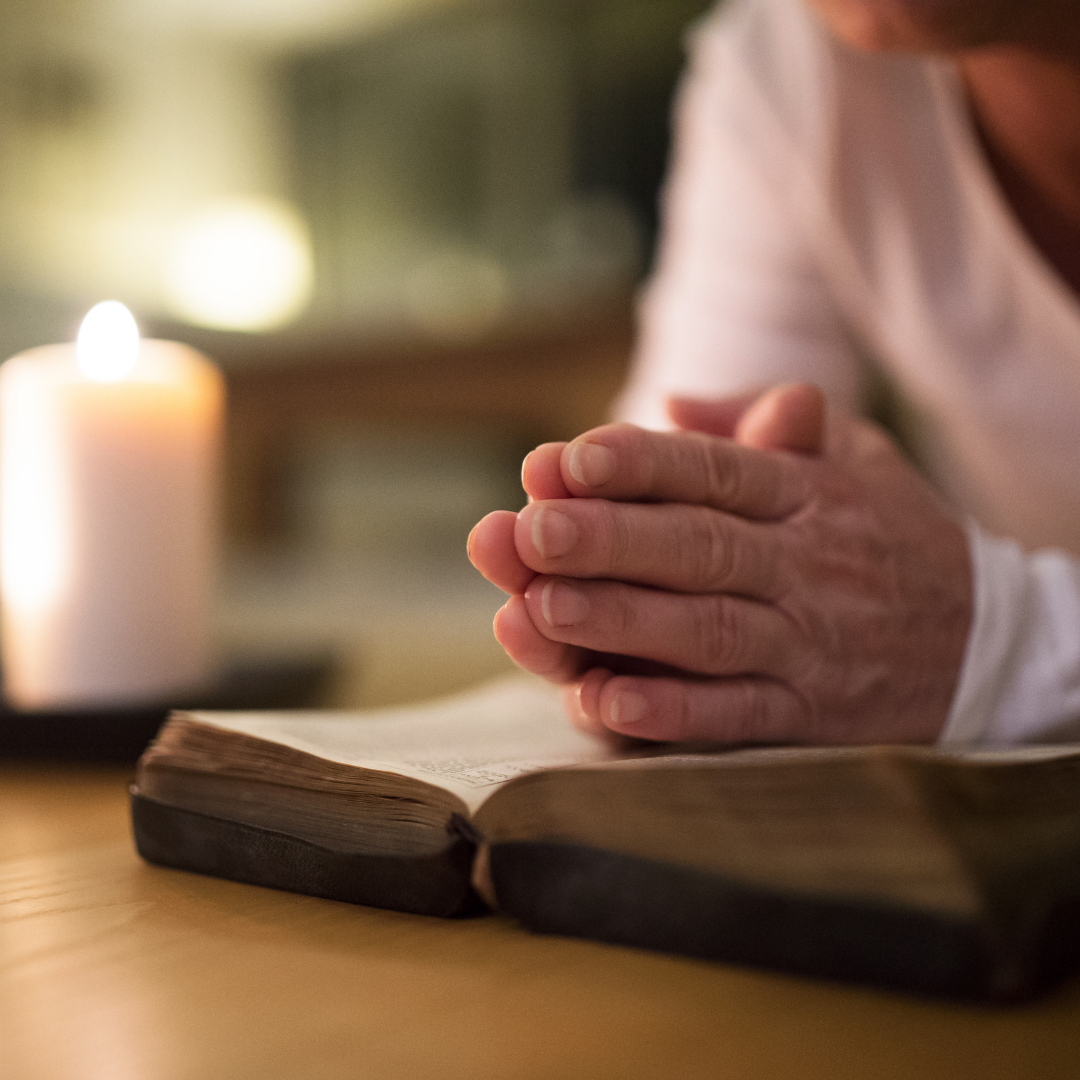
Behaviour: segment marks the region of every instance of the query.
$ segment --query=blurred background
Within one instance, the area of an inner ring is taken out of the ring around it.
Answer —
[[[99,299],[118,298],[134,310],[144,334],[188,341],[215,359],[226,373],[230,395],[224,499],[225,548],[216,629],[222,656],[332,657],[326,705],[379,705],[446,691],[510,668],[489,629],[502,596],[471,570],[463,551],[469,527],[491,508],[520,508],[519,461],[535,443],[571,436],[603,419],[630,357],[634,291],[649,266],[656,235],[656,202],[668,150],[670,104],[683,59],[685,29],[710,6],[705,0],[2,0],[0,21],[0,359],[31,346],[72,339],[84,312]]]

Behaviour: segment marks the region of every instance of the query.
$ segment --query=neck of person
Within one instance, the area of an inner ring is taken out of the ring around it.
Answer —
[[[1009,204],[1034,244],[1080,297],[1080,44],[1075,48],[1037,48],[1026,45],[1002,45],[961,52],[957,57],[974,120],[990,165]]]

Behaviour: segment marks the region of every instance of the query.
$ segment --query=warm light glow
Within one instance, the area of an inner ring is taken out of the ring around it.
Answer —
[[[47,385],[31,360],[18,359],[7,362],[0,375],[4,391],[0,395],[0,586],[6,608],[28,614],[42,613],[51,607],[64,590],[71,571],[69,501],[57,430],[57,417]]]
[[[78,365],[83,374],[94,381],[113,382],[123,379],[133,371],[137,363],[140,345],[139,330],[129,310],[119,301],[104,301],[94,306],[85,317],[78,333],[76,351]]]
[[[166,297],[173,312],[190,323],[222,329],[253,331],[269,329],[287,323],[302,311],[310,296],[312,284],[312,260],[306,227],[298,214],[285,204],[265,199],[243,199],[213,205],[182,224],[169,251],[164,269]]]

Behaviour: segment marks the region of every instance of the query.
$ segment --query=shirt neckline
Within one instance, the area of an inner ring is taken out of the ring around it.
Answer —
[[[932,78],[947,126],[948,142],[955,156],[963,183],[974,193],[992,226],[1013,257],[1024,284],[1044,297],[1072,333],[1080,337],[1080,298],[1035,243],[1015,213],[994,173],[978,135],[967,102],[962,79],[956,64],[950,60],[930,61]]]

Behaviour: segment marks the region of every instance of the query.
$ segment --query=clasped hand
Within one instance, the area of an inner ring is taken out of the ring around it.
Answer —
[[[855,743],[932,741],[944,726],[959,673],[972,614],[972,576],[965,533],[882,431],[865,421],[825,414],[823,400],[815,388],[799,384],[774,390],[751,402],[672,403],[672,416],[685,430],[657,434],[626,424],[603,425],[568,443],[545,444],[527,456],[522,477],[531,502],[519,513],[499,511],[484,517],[470,536],[469,553],[478,570],[512,597],[496,616],[495,635],[518,665],[566,686],[571,719],[586,730],[661,741]]]

